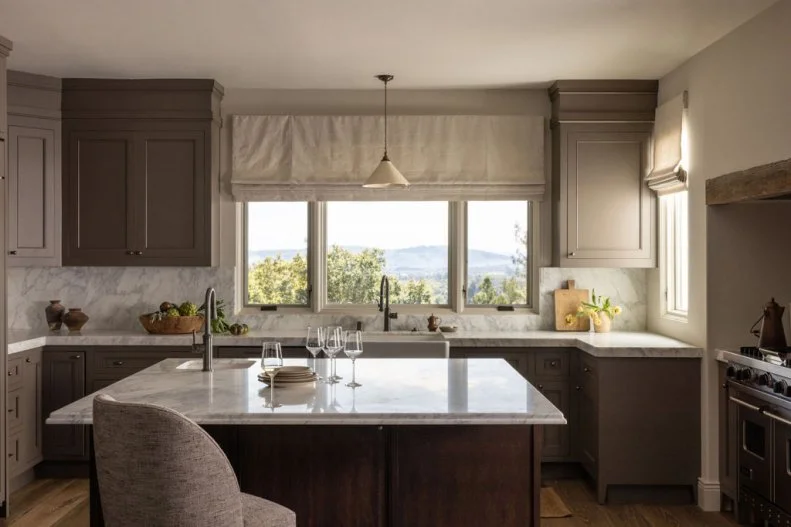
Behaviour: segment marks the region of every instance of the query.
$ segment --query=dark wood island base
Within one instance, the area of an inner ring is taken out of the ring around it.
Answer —
[[[447,425],[222,425],[204,426],[227,454],[236,472],[242,491],[272,500],[295,510],[299,527],[438,527],[539,526],[540,464],[543,425]],[[91,444],[91,527],[103,526],[93,453]]]

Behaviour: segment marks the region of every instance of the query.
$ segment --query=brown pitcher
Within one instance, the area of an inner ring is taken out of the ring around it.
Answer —
[[[751,328],[751,333],[759,338],[758,348],[763,348],[779,350],[785,349],[787,344],[784,331],[782,318],[785,308],[776,303],[773,297],[764,307],[763,314]],[[761,323],[761,327],[760,331],[755,328]]]
[[[434,332],[438,329],[441,322],[441,318],[437,317],[432,313],[432,314],[428,319],[428,330]]]

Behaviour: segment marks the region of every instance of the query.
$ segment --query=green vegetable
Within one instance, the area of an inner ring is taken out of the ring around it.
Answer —
[[[179,311],[176,307],[171,307],[171,308],[167,310],[166,315],[169,317],[179,317],[180,315]]]
[[[181,316],[196,316],[198,312],[198,307],[193,303],[186,301],[181,304],[178,308],[178,310]]]

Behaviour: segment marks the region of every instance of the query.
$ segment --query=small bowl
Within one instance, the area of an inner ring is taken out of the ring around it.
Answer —
[[[440,326],[439,328],[441,332],[446,333],[453,333],[457,331],[459,327],[455,326]]]

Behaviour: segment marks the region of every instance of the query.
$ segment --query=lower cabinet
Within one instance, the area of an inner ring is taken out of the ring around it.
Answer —
[[[262,347],[259,346],[255,347],[240,347],[219,347],[216,351],[216,357],[221,359],[240,358],[251,358],[260,359],[262,355]],[[305,347],[291,346],[282,347],[283,358],[305,358],[310,356]]]
[[[86,393],[85,373],[86,353],[84,349],[58,349],[46,349],[43,354],[43,366],[42,383],[43,387],[42,410],[42,419],[45,420],[51,412],[83,397]],[[84,426],[45,425],[44,434],[43,455],[46,460],[67,461],[82,461],[88,459],[88,450]]]
[[[719,399],[719,450],[720,454],[719,461],[720,489],[722,493],[734,502],[738,499],[737,488],[738,454],[739,449],[738,440],[739,436],[738,415],[738,408],[734,402],[729,400],[730,390],[727,384],[727,364],[719,363],[719,384],[721,392]]]
[[[42,353],[41,349],[34,349],[10,356],[8,362],[9,389],[7,399],[7,436],[8,476],[12,478],[32,468],[42,459],[41,397],[42,391]]]

